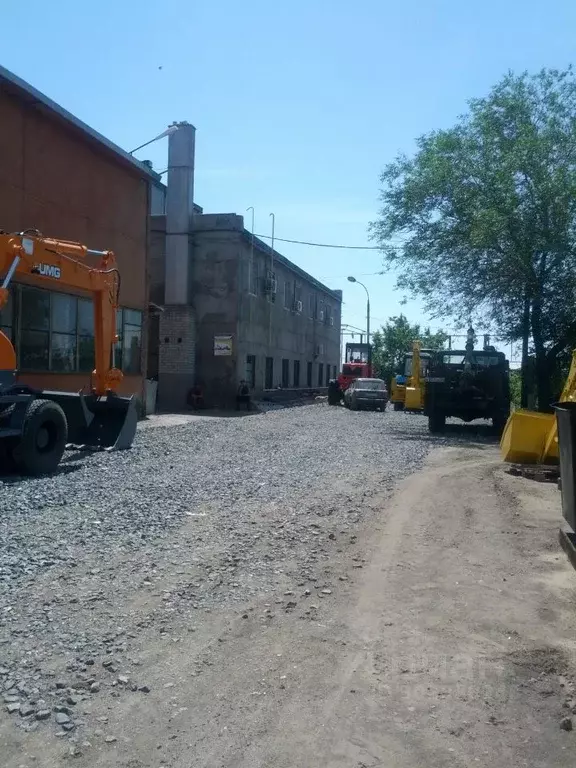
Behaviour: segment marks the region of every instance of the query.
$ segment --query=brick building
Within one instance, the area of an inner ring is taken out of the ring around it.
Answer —
[[[162,314],[150,326],[149,374],[158,377],[159,407],[164,410],[176,410],[185,406],[187,393],[195,383],[201,386],[208,404],[226,405],[233,402],[239,381],[246,378],[255,393],[277,388],[296,389],[325,387],[339,366],[342,292],[330,289],[245,230],[243,217],[233,214],[204,214],[193,202],[194,174],[194,127],[183,123],[181,129],[170,137],[166,215],[151,217],[150,287],[152,300],[165,308]]]
[[[144,163],[139,162],[12,73],[0,66],[0,228],[6,231],[19,231],[32,227],[51,237],[78,241],[97,249],[110,249],[115,252],[122,278],[118,324],[120,341],[115,352],[116,364],[124,370],[123,392],[142,395],[146,358],[142,351],[145,340],[147,303],[148,213],[162,193],[159,177]],[[94,333],[90,295],[53,287],[53,282],[39,276],[27,277],[18,276],[12,287],[11,301],[0,316],[0,328],[12,338],[16,349],[21,380],[39,388],[75,391],[89,384],[93,365]]]

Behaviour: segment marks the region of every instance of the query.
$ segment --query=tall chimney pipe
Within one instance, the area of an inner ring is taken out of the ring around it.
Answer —
[[[193,209],[194,187],[195,139],[195,127],[187,122],[177,123],[179,129],[169,136],[167,193],[166,198],[166,249],[165,272],[165,304],[170,305],[184,305],[189,303],[190,267],[189,242]]]

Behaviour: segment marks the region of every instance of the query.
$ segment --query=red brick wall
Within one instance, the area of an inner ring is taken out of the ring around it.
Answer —
[[[147,239],[148,181],[114,158],[110,152],[100,149],[81,133],[35,107],[21,102],[14,96],[0,89],[0,228],[9,231],[18,231],[30,227],[40,229],[46,236],[79,241],[93,248],[114,250],[122,278],[121,305],[145,311],[147,303],[146,267]],[[45,373],[41,386],[55,387],[56,379],[61,385],[63,377]],[[63,378],[70,383],[65,389],[76,389],[76,376]]]

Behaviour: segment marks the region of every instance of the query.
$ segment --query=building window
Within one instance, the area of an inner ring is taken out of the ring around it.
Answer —
[[[4,308],[0,310],[0,329],[11,341],[13,337],[14,317],[14,300],[11,291],[8,295],[8,300]]]
[[[251,389],[255,389],[256,377],[256,359],[254,355],[247,355],[246,360],[246,373],[245,378],[248,385]]]
[[[274,359],[271,357],[266,357],[265,364],[265,389],[273,389],[274,364]]]
[[[77,297],[71,295],[54,293],[50,296],[51,312],[50,365],[50,370],[69,373],[77,370]]]
[[[300,388],[300,360],[293,360],[293,384],[294,388]]]
[[[309,317],[312,319],[316,319],[316,298],[315,294],[310,294],[309,297]]]
[[[325,318],[325,310],[324,301],[320,300],[319,303],[318,313],[317,318],[321,321],[319,322],[324,322]]]
[[[326,366],[326,386],[330,385],[329,384],[330,378],[330,366],[328,363]]]
[[[92,300],[82,299],[78,299],[78,371],[83,372],[92,372],[95,366],[94,322],[94,309]]]
[[[49,369],[50,323],[50,292],[25,287],[21,287],[21,317],[19,347],[20,368],[23,370],[44,371]]]
[[[269,302],[275,303],[276,299],[277,287],[277,283],[276,272],[267,269],[266,274],[266,278],[263,282],[264,287],[264,291],[267,296]]]
[[[336,379],[338,375],[337,371],[337,367],[335,364],[333,367],[333,378]]]
[[[307,385],[308,387],[312,387],[313,381],[313,363],[308,361],[307,366]]]
[[[287,389],[290,385],[289,368],[289,359],[282,359],[282,387]]]
[[[324,368],[323,364],[319,362],[318,367],[318,386],[321,387],[323,386]]]
[[[255,255],[252,253],[249,258],[248,290],[250,294],[257,295],[258,291],[258,261]]]
[[[142,312],[134,310],[125,308],[117,310],[117,333],[120,341],[115,345],[114,356],[115,366],[127,374],[134,375],[140,373],[141,365]]]
[[[17,284],[7,306],[0,315],[0,328],[11,337],[15,345],[21,370],[33,372],[48,371],[64,373],[92,372],[95,366],[94,321],[94,301],[69,294],[54,292]],[[141,354],[142,312],[128,309],[117,311],[117,330],[120,340],[114,351],[114,364],[125,372],[131,374],[140,372]]]
[[[293,307],[294,312],[302,312],[302,287],[295,282],[294,284]]]
[[[293,292],[292,285],[290,281],[285,281],[284,286],[284,308],[288,309],[292,309],[293,303]]]

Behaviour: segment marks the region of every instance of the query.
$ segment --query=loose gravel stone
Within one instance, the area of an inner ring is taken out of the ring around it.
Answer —
[[[573,729],[573,721],[571,717],[563,717],[560,723],[560,728],[565,731],[572,731]]]
[[[36,720],[48,719],[59,696],[70,705],[94,694],[130,695],[130,675],[118,675],[116,689],[109,689],[96,678],[95,658],[111,676],[129,669],[134,640],[146,632],[157,632],[164,642],[174,642],[170,622],[184,617],[190,626],[198,623],[198,614],[224,603],[244,618],[253,615],[242,607],[257,594],[281,595],[325,578],[324,565],[335,548],[356,547],[354,535],[359,524],[378,515],[370,506],[370,495],[391,493],[397,481],[419,467],[431,448],[449,442],[441,437],[430,439],[424,417],[401,413],[355,413],[321,404],[267,409],[265,413],[238,419],[210,419],[172,427],[140,428],[131,451],[92,454],[86,459],[71,455],[65,471],[43,478],[0,478],[0,604],[9,608],[2,616],[0,688],[7,695],[21,693],[16,684],[24,686],[22,697],[34,702]],[[158,606],[120,617],[118,606],[128,605],[140,590],[158,596]],[[39,592],[37,584],[58,584],[56,589]],[[362,568],[363,558],[356,554],[355,567]],[[185,575],[178,576],[178,567],[185,562]],[[266,623],[275,615],[267,611]]]

